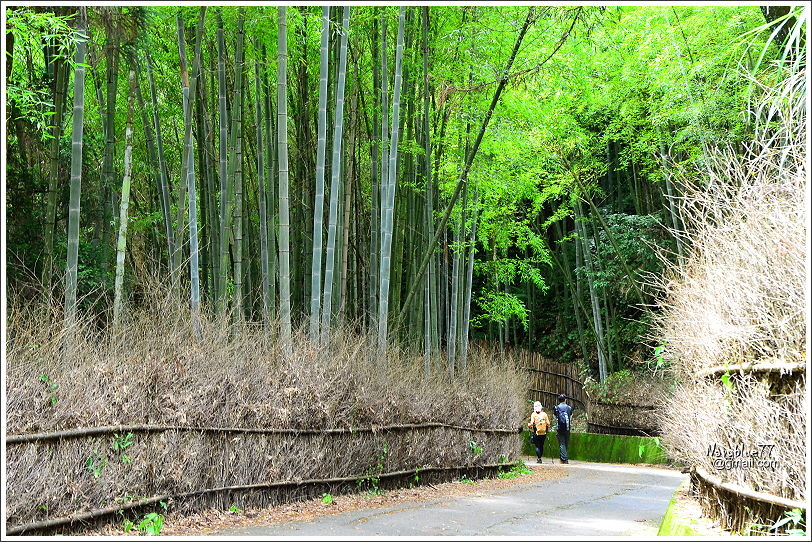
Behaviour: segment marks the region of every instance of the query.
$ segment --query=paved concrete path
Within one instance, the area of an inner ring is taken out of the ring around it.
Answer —
[[[365,509],[303,521],[222,531],[211,534],[249,536],[431,536],[435,535],[571,536],[655,535],[673,492],[686,476],[672,470],[627,465],[573,462],[555,467],[566,469],[567,475],[559,479],[538,482],[483,494],[463,497],[441,497],[430,502],[401,504],[377,508]]]

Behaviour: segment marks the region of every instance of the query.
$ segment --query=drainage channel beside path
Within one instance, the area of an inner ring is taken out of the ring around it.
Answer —
[[[555,468],[566,469],[565,477],[521,485],[507,489],[463,497],[442,497],[423,503],[405,503],[369,509],[360,509],[310,520],[219,531],[211,534],[222,536],[438,536],[446,535],[459,536],[493,535],[512,536],[655,536],[672,494],[686,476],[674,470],[630,465],[578,462],[571,461],[568,465],[556,465]]]

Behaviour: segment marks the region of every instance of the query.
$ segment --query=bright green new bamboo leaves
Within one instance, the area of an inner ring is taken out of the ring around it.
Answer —
[[[418,268],[415,271],[415,278],[412,287],[402,305],[395,322],[401,322],[405,313],[429,262],[435,246],[444,230],[449,217],[465,183],[467,183],[467,177],[488,125],[497,104],[507,82],[510,71],[524,37],[533,20],[533,8],[530,7],[511,54],[485,116],[474,144],[467,156],[465,164],[457,182],[454,192],[444,212],[433,239],[424,254]]]

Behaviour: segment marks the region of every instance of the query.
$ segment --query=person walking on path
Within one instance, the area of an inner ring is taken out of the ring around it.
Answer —
[[[550,421],[547,415],[543,410],[540,402],[536,401],[534,404],[534,410],[530,416],[530,421],[528,424],[532,432],[532,436],[531,440],[534,444],[537,456],[537,463],[542,463],[542,456],[544,444],[547,433],[551,427]]]
[[[566,395],[560,394],[558,398],[559,404],[554,407],[554,414],[557,424],[557,435],[559,443],[560,462],[563,464],[568,464],[567,448],[569,440],[571,427],[572,407],[566,404]]]

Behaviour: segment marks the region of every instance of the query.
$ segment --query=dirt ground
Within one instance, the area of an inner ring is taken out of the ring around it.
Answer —
[[[458,481],[385,491],[382,495],[363,494],[334,495],[332,504],[324,504],[320,498],[272,507],[242,510],[240,513],[215,509],[207,509],[191,514],[167,513],[161,535],[172,536],[204,536],[226,529],[283,523],[342,513],[361,508],[375,508],[409,502],[413,503],[430,501],[441,496],[474,496],[543,480],[552,480],[566,476],[566,467],[546,459],[544,464],[537,464],[534,458],[524,457],[525,462],[534,472],[511,479],[482,479],[472,483]],[[111,523],[99,529],[84,531],[80,535],[99,536],[139,536],[137,529],[125,534],[120,523]]]

